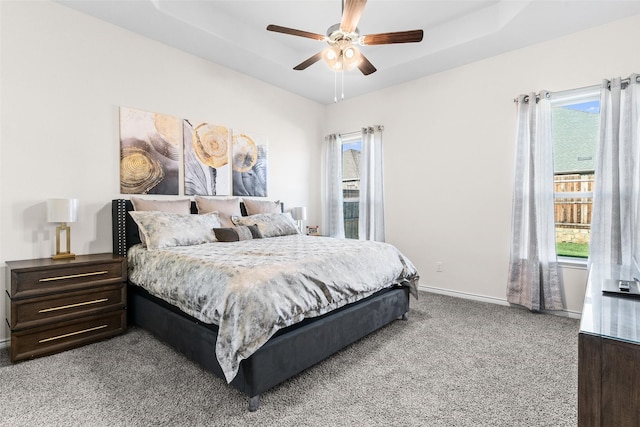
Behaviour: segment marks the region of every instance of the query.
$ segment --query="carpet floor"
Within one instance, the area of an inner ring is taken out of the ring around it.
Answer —
[[[421,292],[419,301],[412,299],[409,320],[395,322],[350,346],[326,360],[263,394],[259,411],[248,413],[246,397],[139,328],[129,328],[126,334],[104,341],[58,354],[11,365],[6,351],[0,351],[0,426],[392,426],[577,426],[577,346],[579,321],[563,317],[532,313],[521,309]]]

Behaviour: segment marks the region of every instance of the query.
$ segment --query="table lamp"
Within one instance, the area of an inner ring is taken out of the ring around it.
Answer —
[[[306,220],[307,218],[306,207],[295,207],[291,209],[291,214],[293,218],[293,219],[297,221],[298,228],[302,233],[302,222]]]
[[[75,254],[71,253],[70,248],[70,228],[66,223],[76,222],[77,218],[78,199],[49,199],[47,202],[47,221],[50,222],[60,223],[56,228],[56,254],[51,258],[58,259],[75,258]],[[66,235],[66,249],[63,253],[60,246],[61,234],[64,231]]]

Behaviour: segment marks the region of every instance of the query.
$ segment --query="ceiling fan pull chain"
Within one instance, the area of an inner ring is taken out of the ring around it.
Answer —
[[[334,68],[334,103],[337,103],[337,72]]]
[[[342,82],[341,99],[344,100],[344,70],[341,70],[341,78]]]

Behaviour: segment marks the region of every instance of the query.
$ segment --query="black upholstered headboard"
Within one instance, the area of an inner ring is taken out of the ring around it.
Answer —
[[[131,201],[127,199],[114,199],[112,202],[112,227],[113,249],[113,254],[123,256],[127,255],[128,248],[136,244],[140,243],[139,232],[138,226],[128,212],[134,209]],[[191,201],[191,213],[196,214],[198,213],[195,201]],[[245,204],[240,202],[241,213],[244,217],[247,215]],[[284,211],[284,206],[281,202],[281,210]]]

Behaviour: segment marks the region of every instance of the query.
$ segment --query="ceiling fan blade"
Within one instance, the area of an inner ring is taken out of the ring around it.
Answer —
[[[371,74],[376,71],[376,69],[368,59],[361,53],[361,55],[360,53],[361,59],[357,66],[358,68],[365,76]]]
[[[356,28],[364,9],[366,4],[366,0],[345,0],[344,7],[342,17],[340,24],[340,29],[345,32],[350,33],[355,32]]]
[[[267,30],[280,33],[302,37],[309,38],[322,41],[325,40],[325,36],[318,34],[309,32],[276,25],[271,24],[267,26]]]
[[[386,44],[407,43],[420,42],[423,38],[423,30],[418,30],[395,32],[366,35],[361,37],[360,44],[365,45],[381,45]]]
[[[296,66],[292,69],[297,70],[303,70],[307,68],[317,62],[322,58],[322,52],[318,52],[318,53],[309,58]]]

